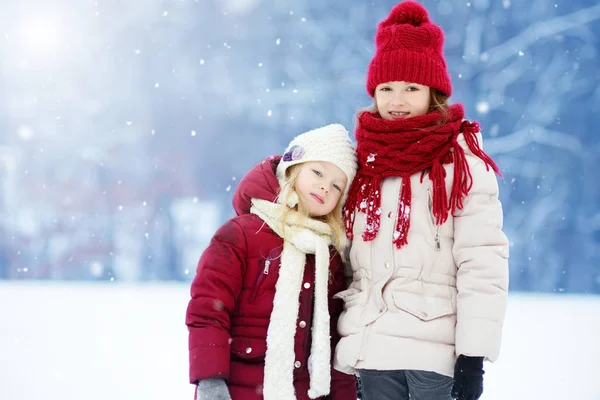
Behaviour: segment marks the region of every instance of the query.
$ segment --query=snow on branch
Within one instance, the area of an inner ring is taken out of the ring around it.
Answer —
[[[581,154],[583,147],[582,143],[578,138],[565,133],[547,129],[539,126],[530,125],[509,135],[498,138],[487,140],[485,146],[485,150],[490,154],[496,154],[509,153],[521,148],[531,143],[538,143],[560,148],[571,152],[575,154]]]
[[[492,65],[500,63],[514,56],[519,51],[523,51],[541,38],[548,37],[585,25],[600,18],[600,4],[597,5],[571,13],[571,14],[540,22],[534,24],[517,36],[506,42],[487,51],[487,61],[488,65]]]

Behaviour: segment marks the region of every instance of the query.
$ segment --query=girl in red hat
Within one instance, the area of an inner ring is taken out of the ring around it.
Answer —
[[[339,253],[347,242],[344,232],[341,209],[356,171],[355,151],[345,128],[337,123],[299,135],[293,140],[282,157],[272,157],[254,167],[240,182],[234,196],[233,203],[237,216],[227,222],[218,230],[200,259],[192,285],[186,320],[189,332],[190,382],[197,385],[196,400],[305,400],[312,399],[353,400],[357,398],[355,377],[332,369],[332,349],[337,342],[336,323],[343,306],[343,301],[333,299],[333,295],[345,289],[344,270]]]
[[[494,361],[498,357],[508,293],[508,241],[502,230],[503,220],[502,207],[498,198],[497,165],[482,149],[482,139],[478,123],[465,120],[462,104],[448,105],[451,87],[443,52],[443,31],[430,20],[427,12],[418,2],[406,1],[395,6],[388,17],[379,24],[376,36],[376,53],[368,68],[367,90],[374,99],[374,108],[359,113],[356,134],[359,168],[343,212],[347,234],[352,240],[348,264],[353,280],[348,290],[337,295],[345,301],[345,310],[340,317],[338,329],[342,337],[335,351],[335,368],[342,372],[359,374],[365,400],[477,400],[483,392],[483,360]]]

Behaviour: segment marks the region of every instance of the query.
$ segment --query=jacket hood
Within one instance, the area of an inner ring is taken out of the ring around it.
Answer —
[[[270,156],[259,163],[250,170],[240,181],[236,189],[232,200],[232,204],[237,215],[249,214],[251,206],[251,199],[260,199],[272,202],[276,202],[280,187],[276,174],[276,169],[282,156]]]

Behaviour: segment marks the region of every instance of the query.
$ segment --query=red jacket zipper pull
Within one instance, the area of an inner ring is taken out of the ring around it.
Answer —
[[[270,259],[267,259],[265,262],[265,266],[263,270],[263,273],[266,275],[268,275],[269,271],[269,267],[271,262]]]

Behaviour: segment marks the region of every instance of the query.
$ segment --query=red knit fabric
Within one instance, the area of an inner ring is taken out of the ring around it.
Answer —
[[[476,134],[479,130],[479,123],[464,120],[464,108],[460,103],[450,106],[447,122],[440,126],[438,122],[443,117],[438,110],[424,115],[401,120],[387,120],[380,117],[378,113],[364,112],[359,117],[356,133],[358,162],[359,166],[356,177],[350,188],[344,211],[344,220],[347,237],[353,239],[354,211],[365,213],[366,220],[365,230],[362,235],[363,240],[370,241],[376,237],[379,230],[381,211],[381,181],[388,177],[402,177],[402,184],[399,199],[398,217],[392,242],[399,248],[406,244],[410,225],[410,215],[412,194],[410,176],[421,171],[421,180],[427,171],[433,187],[433,213],[437,225],[441,225],[447,220],[449,213],[463,208],[463,201],[472,187],[472,177],[464,150],[457,140],[461,132],[471,152],[485,162],[487,168],[491,167],[496,173],[500,174],[498,167],[490,157],[481,149]],[[449,200],[447,195],[445,182],[446,174],[443,164],[454,164],[454,178]]]
[[[444,34],[439,26],[431,22],[426,9],[415,1],[404,1],[393,8],[388,17],[379,24],[375,39],[376,49],[375,55],[369,66],[367,76],[367,91],[372,97],[378,84],[394,81],[403,81],[415,83],[437,89],[449,97],[452,92],[451,82],[447,72],[447,68],[443,53]]]

